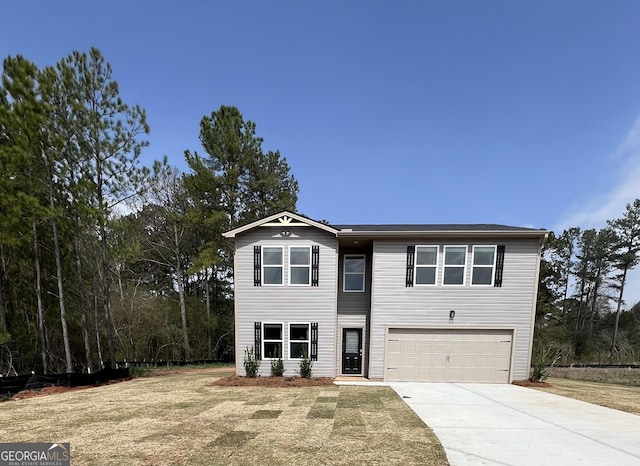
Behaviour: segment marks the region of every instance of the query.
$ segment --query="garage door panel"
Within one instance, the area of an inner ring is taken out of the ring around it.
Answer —
[[[404,329],[389,329],[387,346],[385,379],[390,380],[454,382],[497,382],[508,383],[512,349],[512,330],[474,329]]]

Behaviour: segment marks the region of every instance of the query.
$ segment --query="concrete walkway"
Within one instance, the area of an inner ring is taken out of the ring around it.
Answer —
[[[506,384],[427,383],[391,382],[388,383],[436,434],[444,447],[451,465],[559,465],[564,466],[579,465],[640,465],[640,416],[635,415],[527,388]]]

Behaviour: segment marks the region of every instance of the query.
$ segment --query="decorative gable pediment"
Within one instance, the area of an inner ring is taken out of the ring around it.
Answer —
[[[285,211],[256,221],[227,232],[223,234],[227,238],[235,238],[237,235],[255,228],[262,227],[277,227],[281,228],[298,227],[314,227],[328,232],[333,234],[337,234],[338,230],[331,226],[308,218],[297,214]]]
[[[297,220],[291,216],[286,214],[284,214],[281,216],[274,220],[276,221],[272,221],[265,223],[259,226],[265,227],[269,227],[274,226],[278,227],[285,226],[298,226],[305,227],[309,226],[309,223],[303,222]]]

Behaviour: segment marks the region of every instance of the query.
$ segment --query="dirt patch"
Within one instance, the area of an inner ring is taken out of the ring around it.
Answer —
[[[37,390],[23,390],[19,392],[12,397],[13,400],[19,400],[51,395],[93,388],[94,386],[67,387],[63,386],[50,386],[52,387],[47,387]]]
[[[527,380],[521,380],[519,381],[513,381],[512,384],[525,387],[537,387],[550,388],[551,386],[552,385],[546,382],[534,382]]]
[[[233,386],[256,387],[278,388],[295,387],[301,387],[324,386],[333,384],[333,378],[326,377],[324,378],[311,378],[289,377],[256,377],[254,378],[238,376],[222,377],[209,385],[215,386]]]

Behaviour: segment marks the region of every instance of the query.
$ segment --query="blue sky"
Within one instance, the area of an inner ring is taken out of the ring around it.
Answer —
[[[236,105],[246,118],[255,122],[265,150],[281,150],[300,184],[299,212],[335,223],[500,223],[559,231],[570,226],[598,227],[623,213],[625,205],[640,196],[640,2],[634,0],[600,1],[349,1],[304,2],[296,1],[188,1],[36,2],[28,0],[5,4],[0,39],[0,56],[21,54],[41,66],[53,64],[74,50],[87,51],[92,46],[98,47],[112,65],[124,99],[147,110],[151,132],[144,158],[146,164],[167,155],[171,163],[185,170],[184,149],[201,151],[198,136],[200,118],[223,105]],[[627,297],[640,300],[640,274],[635,272]]]

